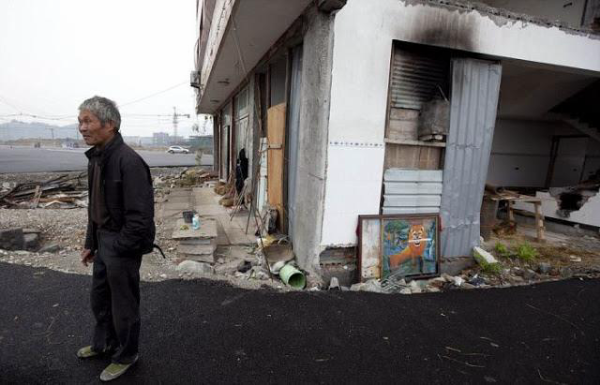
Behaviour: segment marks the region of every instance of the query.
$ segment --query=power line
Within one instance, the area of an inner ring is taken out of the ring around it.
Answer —
[[[158,95],[169,91],[182,85],[187,84],[187,81],[185,81],[158,92],[152,94],[123,104],[120,104],[119,107],[120,108],[145,100]]]

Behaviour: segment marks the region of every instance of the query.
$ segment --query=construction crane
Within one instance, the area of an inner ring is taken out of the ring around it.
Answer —
[[[185,117],[190,118],[190,114],[178,114],[175,105],[173,108],[173,134],[175,139],[173,140],[177,140],[178,134],[177,130],[178,124],[178,117]]]

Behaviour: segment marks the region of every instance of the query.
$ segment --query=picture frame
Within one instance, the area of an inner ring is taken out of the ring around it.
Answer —
[[[358,266],[361,282],[374,278],[384,279],[396,279],[409,278],[414,279],[432,277],[439,275],[440,247],[439,239],[440,223],[439,214],[401,214],[363,215],[359,216],[359,248]]]

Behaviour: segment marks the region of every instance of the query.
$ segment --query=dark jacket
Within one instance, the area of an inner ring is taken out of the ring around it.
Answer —
[[[105,204],[111,219],[103,229],[119,234],[114,238],[113,247],[118,254],[145,254],[152,251],[155,235],[154,212],[154,202],[151,173],[148,166],[136,152],[124,143],[121,135],[117,133],[103,151],[100,160],[101,178]],[[98,249],[97,226],[91,219],[88,207],[88,223],[85,244],[85,248],[94,252]],[[91,163],[88,163],[88,188],[90,197],[93,177]],[[86,151],[86,156],[90,159],[95,148]]]

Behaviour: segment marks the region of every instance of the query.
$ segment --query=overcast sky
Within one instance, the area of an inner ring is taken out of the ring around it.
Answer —
[[[23,113],[62,120],[34,120],[63,125],[75,123],[79,104],[90,96],[99,95],[114,99],[121,107],[123,135],[149,136],[157,131],[173,132],[172,116],[145,116],[159,114],[172,115],[174,105],[180,113],[190,114],[192,119],[180,118],[179,135],[189,135],[196,118],[194,111],[194,91],[189,85],[189,75],[194,66],[194,48],[197,36],[195,0],[158,1],[154,0],[0,0],[0,124],[12,118],[6,115]],[[204,126],[201,116],[198,121],[200,128]],[[33,120],[23,117],[16,117],[20,120]],[[150,96],[170,88],[167,92]]]

